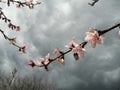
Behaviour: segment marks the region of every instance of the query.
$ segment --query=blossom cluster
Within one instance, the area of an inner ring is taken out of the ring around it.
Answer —
[[[40,58],[37,63],[34,63],[32,59],[29,60],[28,65],[32,66],[30,67],[38,66],[39,67],[44,66],[45,70],[48,71],[49,71],[48,66],[51,62],[56,60],[57,61],[64,65],[65,63],[64,56],[64,52],[62,52],[59,48],[55,48],[53,52],[55,56],[55,58],[53,59],[51,58],[49,52],[45,57],[45,58],[40,57]]]
[[[8,6],[10,6],[12,2],[13,5],[15,3],[17,8],[23,7],[26,6],[30,8],[31,9],[33,9],[35,5],[41,4],[41,2],[39,1],[35,1],[37,2],[33,3],[33,0],[26,0],[23,2],[16,0],[5,0],[7,1],[0,0],[0,2],[5,3],[7,3]]]
[[[64,59],[65,54],[70,53],[68,52],[72,52],[73,54],[73,56],[75,60],[79,60],[81,58],[79,57],[84,57],[86,52],[85,48],[84,48],[87,43],[90,43],[92,48],[95,48],[97,44],[103,44],[103,39],[102,41],[101,37],[105,37],[105,33],[106,33],[111,30],[113,29],[112,27],[112,29],[100,31],[94,28],[90,28],[86,33],[86,37],[85,37],[83,42],[79,44],[77,42],[76,44],[76,40],[74,36],[71,41],[67,44],[64,46],[67,47],[69,50],[65,52],[64,52],[59,49],[60,48],[55,48],[53,54],[54,52],[54,58],[51,58],[49,53],[47,54],[45,58],[40,58],[36,64],[32,59],[29,60],[28,65],[32,67],[36,67],[34,66],[40,67],[44,67],[46,71],[49,71],[48,66],[51,62],[56,61],[57,61],[64,65],[65,63],[65,57]],[[117,24],[115,28],[114,26],[115,29],[117,26],[120,26],[120,24]],[[118,33],[118,34],[120,38],[120,30]]]
[[[33,0],[27,0],[24,2],[16,1],[12,1],[17,3],[16,6],[18,8],[26,6],[25,5],[29,7],[31,9],[33,9],[35,5],[40,4],[42,3],[40,1],[36,1],[36,3],[33,3]]]
[[[6,40],[10,41],[10,45],[11,44],[19,48],[19,51],[23,53],[26,53],[26,45],[18,46],[16,43],[16,36],[12,37],[14,38],[10,38],[4,33],[5,32],[0,29],[0,31],[3,35]]]
[[[20,31],[20,26],[15,25],[11,23],[11,20],[6,17],[2,10],[2,7],[0,10],[0,19],[4,21],[6,23],[8,23],[8,27],[13,30]]]
[[[16,25],[13,24],[10,19],[7,18],[7,17],[2,10],[1,6],[0,8],[0,20],[1,20],[8,24],[8,28],[9,28],[16,31],[20,31],[21,27],[20,29],[20,26]],[[16,44],[16,38],[18,37],[15,36],[11,38],[10,38],[5,34],[3,30],[0,29],[0,32],[3,34],[4,38],[10,42],[10,44],[16,46],[20,52],[25,53],[26,53],[26,45],[24,45],[20,46]],[[0,0],[0,4],[2,2],[3,3],[7,3],[8,5],[9,6],[10,6],[10,2],[15,3],[16,2],[17,3],[21,3],[21,6],[23,4],[24,6],[24,3],[20,2],[21,1],[7,0],[7,2]],[[35,5],[32,3],[32,0],[31,1],[27,1],[26,2],[29,7],[30,3],[31,2],[31,4]],[[27,3],[29,2],[29,4]]]

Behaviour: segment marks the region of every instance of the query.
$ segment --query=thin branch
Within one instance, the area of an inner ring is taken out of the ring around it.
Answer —
[[[49,64],[56,60],[58,60],[56,59],[66,55],[67,54],[73,50],[71,49],[67,50],[69,51],[64,52],[60,55],[59,56],[52,59],[50,59],[49,63],[40,65],[35,64],[35,66],[40,67],[45,67],[43,68],[48,67]],[[99,36],[100,36],[118,27],[120,28],[120,23],[117,24],[112,26],[111,27],[104,30],[99,30],[95,29],[98,31]],[[82,45],[83,49],[87,44],[89,42],[84,41],[78,45]]]
[[[69,51],[63,52],[60,56],[53,58],[55,59],[51,59],[51,60],[47,65],[46,63],[47,66],[58,58],[59,58],[72,51],[72,49],[67,50]]]
[[[6,40],[10,41],[10,45],[11,44],[19,49],[19,51],[23,52],[24,54],[25,52],[25,46],[20,46],[16,44],[16,37],[12,38],[10,38],[5,34],[3,30],[0,29],[0,31]]]
[[[13,0],[8,0],[4,1],[0,0],[0,3],[7,3],[8,6],[10,6],[10,3],[14,4],[15,3],[17,8],[20,8],[22,5],[22,7],[27,6],[31,9],[33,9],[35,5],[41,4],[42,3],[37,1],[36,3],[32,3],[34,2],[32,0],[24,2]],[[12,24],[10,19],[8,19],[2,10],[1,6],[0,8],[0,19],[4,21],[6,23],[7,23],[9,28],[13,30],[20,31],[20,26],[15,26],[17,25]],[[25,45],[21,46],[17,45],[15,41],[15,38],[9,38],[6,34],[5,36],[4,30],[3,32],[0,28],[0,31],[3,35],[6,40],[10,41],[12,45],[17,46],[15,47],[19,48],[19,51],[25,53],[26,53],[25,48],[26,50],[26,46]]]
[[[17,26],[11,23],[11,20],[7,18],[5,14],[3,12],[1,8],[0,10],[0,18],[2,21],[3,19],[5,23],[8,23],[8,27],[12,29],[13,30],[20,31],[20,26]]]
[[[31,1],[31,3],[27,2],[22,2],[13,0],[10,2],[15,3],[16,3],[18,8],[22,6],[23,7],[26,5],[27,6],[31,9],[33,9],[35,5],[41,4],[41,2],[32,3]]]
[[[100,0],[92,0],[92,2],[91,3],[87,3],[92,6],[93,6]]]
[[[120,23],[117,24],[107,29],[103,30],[102,31],[98,30],[99,35],[102,35],[118,27],[120,27]]]
[[[17,71],[17,69],[15,67],[12,72],[10,78],[9,76],[10,80],[9,78],[9,84],[8,82],[9,87],[10,87],[16,75]]]
[[[7,0],[7,2],[1,2],[3,3],[7,3],[7,4],[9,7],[12,2],[12,4],[16,3],[16,7],[18,8],[26,6],[30,8],[31,9],[33,9],[35,5],[38,5],[42,3],[38,1],[37,1],[34,3],[30,1],[26,2],[27,1],[23,2],[14,0]]]
[[[112,26],[104,30],[99,30],[95,29],[98,31],[99,35],[100,36],[114,29],[118,27],[120,28],[120,23],[117,24]],[[89,42],[83,42],[83,47],[84,49],[85,45]]]

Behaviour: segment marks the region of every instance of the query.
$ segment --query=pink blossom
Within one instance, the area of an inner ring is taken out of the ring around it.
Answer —
[[[75,42],[75,37],[73,37],[71,41],[66,45],[64,46],[70,49],[74,48]]]
[[[16,36],[14,36],[14,37],[10,39],[10,43],[16,43]]]
[[[45,58],[46,58],[46,61],[51,61],[51,58],[49,53],[48,53]]]
[[[26,53],[26,45],[24,45],[20,47],[19,50],[20,51],[24,53]]]
[[[40,60],[39,58],[40,64],[44,64],[44,60],[45,62],[44,58],[40,58]]]
[[[65,64],[64,55],[61,54],[64,52],[60,51],[60,49],[59,48],[55,48],[54,50],[54,54],[56,58],[56,60],[62,64]],[[60,58],[57,58],[58,57]]]
[[[34,64],[33,60],[29,60],[28,65],[31,65],[29,66],[34,67],[35,66],[35,62]]]
[[[48,71],[49,71],[48,66],[48,64],[51,60],[50,54],[48,53],[45,58],[44,60],[44,58],[40,58],[40,64],[44,65],[45,70]]]
[[[66,46],[71,49],[72,49],[73,55],[76,61],[77,60],[79,59],[79,57],[77,53],[79,53],[81,57],[84,57],[84,55],[86,51],[82,46],[82,44],[78,44],[75,42],[75,38],[73,38],[71,42],[69,42]]]
[[[87,35],[84,40],[87,42],[90,42],[92,47],[95,48],[96,44],[103,44],[103,42],[100,38],[99,34],[98,33],[94,28],[91,28],[87,33],[86,31],[86,35]]]
[[[79,53],[81,57],[85,57],[84,56],[86,52],[86,51],[82,46],[82,44],[76,44],[76,45],[72,50],[73,53]]]
[[[40,65],[43,65],[46,71],[49,71],[48,66],[47,68],[48,64],[47,66],[48,62],[46,62],[44,58],[40,58]]]
[[[45,60],[44,64],[47,65],[51,60],[50,54],[48,53],[45,58]]]

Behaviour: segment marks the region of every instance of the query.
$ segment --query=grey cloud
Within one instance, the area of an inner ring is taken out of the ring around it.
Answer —
[[[117,29],[114,31],[109,32],[105,38],[104,39],[104,43],[103,45],[99,45],[94,49],[91,48],[90,44],[89,44],[85,47],[87,51],[85,58],[81,58],[79,61],[75,61],[71,53],[65,56],[66,62],[65,66],[60,65],[56,62],[51,64],[49,67],[51,71],[50,70],[47,74],[43,68],[37,68],[33,69],[28,66],[27,65],[28,59],[33,58],[36,62],[40,57],[44,57],[47,53],[50,53],[53,57],[53,51],[55,47],[58,47],[63,50],[68,50],[63,46],[66,44],[70,41],[73,36],[75,36],[77,40],[78,43],[82,42],[85,36],[85,32],[87,31],[89,27],[94,27],[97,29],[103,30],[109,27],[120,20],[120,14],[118,10],[119,8],[119,0],[101,0],[93,7],[92,7],[87,4],[90,0],[85,0],[81,1],[75,0],[52,0],[50,1],[45,1],[44,0],[42,5],[36,7],[35,10],[22,9],[18,10],[17,15],[18,21],[15,22],[18,22],[23,27],[21,31],[22,32],[16,33],[18,36],[18,42],[22,43],[23,42],[28,45],[28,53],[25,55],[19,54],[15,48],[11,46],[11,47],[7,44],[3,47],[4,49],[1,48],[0,52],[1,54],[0,58],[5,61],[0,61],[4,65],[7,61],[11,69],[13,64],[19,69],[19,73],[22,72],[25,74],[23,76],[28,74],[30,75],[34,75],[34,73],[41,77],[43,76],[51,81],[54,81],[57,85],[59,87],[65,88],[65,90],[80,90],[78,89],[85,90],[111,90],[119,88],[120,79],[119,74],[120,76],[120,69],[119,71],[120,66],[119,62],[120,62],[119,58],[120,58],[119,54],[120,54],[119,48],[120,42],[117,35]],[[5,52],[4,54],[2,53]]]

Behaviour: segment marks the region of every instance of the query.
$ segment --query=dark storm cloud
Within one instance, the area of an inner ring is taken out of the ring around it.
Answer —
[[[22,9],[18,10],[16,22],[20,24],[22,28],[21,32],[17,33],[18,37],[18,41],[20,44],[25,43],[28,47],[27,51],[28,51],[26,55],[19,54],[15,48],[11,46],[11,47],[7,44],[3,47],[7,49],[1,49],[0,51],[1,55],[0,58],[5,61],[2,61],[2,65],[1,67],[9,70],[11,68],[12,70],[13,66],[16,66],[19,70],[20,72],[24,72],[25,75],[32,73],[32,76],[34,72],[35,73],[41,76],[44,75],[51,81],[54,81],[58,86],[66,89],[67,90],[111,90],[119,88],[120,80],[120,59],[119,61],[120,55],[119,57],[120,52],[119,50],[120,40],[118,39],[117,32],[118,29],[115,29],[115,31],[109,32],[105,38],[104,39],[104,43],[103,45],[99,45],[94,49],[91,48],[90,44],[89,44],[85,47],[87,51],[85,58],[80,58],[80,60],[76,62],[73,57],[71,53],[65,56],[66,62],[65,66],[59,65],[59,63],[52,63],[50,66],[50,72],[46,73],[42,68],[38,68],[32,69],[26,65],[28,61],[31,58],[35,59],[36,62],[40,57],[45,57],[49,52],[53,57],[53,51],[55,47],[58,47],[63,50],[67,50],[64,46],[70,41],[73,36],[75,36],[77,40],[78,43],[82,42],[85,36],[85,32],[87,31],[89,27],[94,27],[98,29],[103,30],[113,25],[118,22],[119,22],[120,18],[119,7],[120,0],[99,0],[99,2],[93,7],[92,7],[87,4],[91,0],[51,0],[49,1],[45,0],[41,5],[36,7],[34,10]]]

